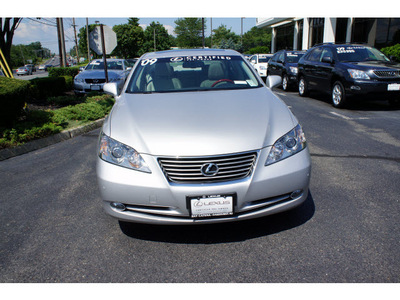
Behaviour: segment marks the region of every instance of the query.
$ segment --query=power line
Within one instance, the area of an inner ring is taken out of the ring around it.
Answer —
[[[31,21],[33,21],[38,23],[43,24],[48,26],[57,27],[56,25],[47,23],[45,22],[43,22],[39,20],[32,18],[26,18],[29,19]]]

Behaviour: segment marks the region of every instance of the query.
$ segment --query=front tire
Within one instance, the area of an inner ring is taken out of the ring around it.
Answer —
[[[308,85],[304,77],[302,75],[298,83],[298,87],[299,95],[302,97],[304,97],[308,95],[309,94]]]
[[[343,108],[346,104],[347,99],[345,91],[343,84],[339,81],[337,81],[333,84],[332,89],[332,94],[331,92],[332,101],[332,105],[337,108]]]
[[[283,76],[282,83],[282,88],[284,91],[288,91],[289,87],[289,80],[287,75],[286,74]]]

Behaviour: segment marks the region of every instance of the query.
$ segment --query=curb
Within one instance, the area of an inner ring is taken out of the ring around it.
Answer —
[[[32,141],[16,147],[10,148],[0,149],[0,160],[1,161],[17,156],[36,150],[64,141],[83,134],[89,132],[98,128],[102,126],[104,118],[93,122],[73,129],[67,130],[57,134],[45,138]]]

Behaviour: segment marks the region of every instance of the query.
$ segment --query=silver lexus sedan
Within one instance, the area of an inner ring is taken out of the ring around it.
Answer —
[[[122,221],[158,224],[192,224],[226,222],[260,217],[294,208],[306,200],[308,195],[311,167],[310,157],[302,127],[286,105],[268,87],[280,84],[280,78],[271,76],[265,85],[247,60],[240,54],[231,50],[200,49],[196,50],[178,50],[149,53],[142,56],[129,76],[120,94],[115,83],[104,84],[104,91],[115,96],[116,103],[105,121],[99,138],[97,166],[97,177],[104,208],[107,213]]]
[[[105,78],[104,63],[102,59],[96,59],[91,62],[86,66],[84,70],[75,76],[74,81],[74,91],[76,95],[88,93],[94,91],[103,92],[103,86],[106,80]],[[107,73],[109,82],[115,82],[120,90],[123,86],[132,66],[130,63],[123,59],[107,59],[107,67],[108,71]]]

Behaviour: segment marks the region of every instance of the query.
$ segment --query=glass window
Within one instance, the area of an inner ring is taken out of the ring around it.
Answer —
[[[344,62],[350,62],[371,61],[390,61],[383,53],[376,49],[372,47],[366,46],[341,46],[336,48],[336,50],[339,61]]]
[[[304,54],[305,53],[293,52],[287,52],[286,55],[286,61],[289,63],[297,63],[299,60]]]
[[[331,49],[329,48],[324,48],[322,51],[321,57],[320,60],[321,62],[324,57],[329,57],[333,59],[333,54]]]
[[[323,42],[324,22],[325,21],[324,18],[312,18],[310,24],[310,40],[311,44],[308,46],[313,46],[317,44],[319,44]]]
[[[187,56],[183,57],[173,57],[153,59],[142,59],[136,68],[127,88],[126,93],[176,92],[224,89],[239,89],[254,88],[263,86],[258,80],[254,72],[245,62],[241,56]]]
[[[336,29],[335,38],[335,42],[338,43],[344,43],[346,42],[347,30],[348,22],[348,18],[337,18]]]
[[[312,51],[312,54],[311,52],[308,58],[311,61],[320,61],[321,51],[322,53],[322,48],[316,48],[316,49]]]

